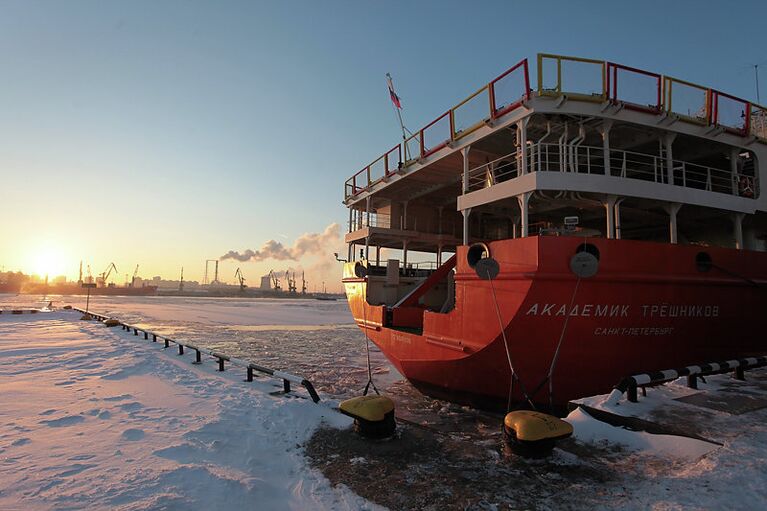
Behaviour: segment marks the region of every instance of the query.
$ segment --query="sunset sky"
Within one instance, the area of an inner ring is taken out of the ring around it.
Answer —
[[[238,265],[253,284],[270,269],[307,268],[312,285],[326,280],[330,289],[339,290],[340,269],[331,253],[343,248],[339,237],[346,229],[347,214],[341,203],[344,180],[397,142],[399,128],[386,90],[385,73],[390,71],[403,102],[405,122],[415,131],[514,63],[542,51],[612,60],[710,86],[755,101],[754,63],[767,68],[767,50],[757,21],[767,18],[767,2],[501,2],[229,1],[213,2],[163,1],[0,1],[0,269],[76,276],[80,259],[98,274],[113,260],[120,271],[119,282],[140,263],[140,276],[177,279],[182,265],[188,280],[201,280],[205,259],[215,259],[230,251],[258,250],[271,239],[290,249],[301,235],[330,232],[314,252],[289,252],[299,260],[222,261],[221,278],[231,282]],[[767,87],[762,86],[762,103],[767,102]]]

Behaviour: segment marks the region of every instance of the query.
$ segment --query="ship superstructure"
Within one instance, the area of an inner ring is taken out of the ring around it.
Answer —
[[[505,400],[511,390],[514,399],[561,404],[571,398],[606,391],[622,377],[633,373],[765,352],[763,311],[767,305],[767,198],[760,190],[767,155],[767,108],[733,96],[672,77],[600,60],[540,54],[535,67],[523,60],[345,181],[344,201],[349,209],[348,254],[343,279],[354,318],[405,376],[427,393],[480,405]],[[595,275],[576,272],[572,256],[582,251],[593,256]],[[497,261],[500,272],[490,281],[477,274],[477,263],[485,257]],[[519,379],[515,389],[510,375],[512,362]],[[531,87],[531,66],[535,68],[536,88]]]

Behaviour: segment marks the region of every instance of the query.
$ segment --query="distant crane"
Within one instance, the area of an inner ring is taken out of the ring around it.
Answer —
[[[273,270],[270,270],[269,275],[271,277],[273,285],[275,291],[279,291],[281,290],[279,277],[277,277]]]
[[[118,271],[114,263],[112,261],[109,266],[102,273],[97,280],[97,284],[100,284],[101,287],[107,287],[107,281],[113,269],[116,273]]]
[[[305,279],[305,273],[306,272],[302,271],[302,287],[301,294],[304,295],[306,294],[307,288],[307,282]]]
[[[131,280],[130,287],[134,287],[135,281],[136,280],[139,267],[138,263],[135,269]]]
[[[184,288],[183,271],[184,270],[182,266],[181,268],[181,272],[179,284],[179,292],[182,292]]]
[[[82,285],[83,281],[83,276],[82,259],[80,262],[79,269],[79,273],[78,284],[81,285]]]
[[[240,290],[242,292],[244,292],[247,286],[245,283],[245,279],[242,273],[240,268],[238,267],[235,274],[235,278],[237,278],[239,282]]]
[[[86,277],[84,281],[86,283],[91,284],[93,283],[93,279],[90,265],[87,265],[87,270]]]
[[[288,292],[291,293],[296,293],[295,273],[293,273],[293,277],[291,278],[289,269],[285,273],[286,281],[287,279],[288,288]]]

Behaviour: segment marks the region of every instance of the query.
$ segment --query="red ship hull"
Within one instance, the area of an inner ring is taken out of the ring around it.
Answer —
[[[767,353],[764,333],[767,328],[767,253],[728,249],[625,240],[587,239],[599,252],[599,268],[596,276],[580,279],[569,269],[570,260],[584,239],[564,236],[509,239],[489,243],[491,255],[500,265],[500,273],[492,282],[480,279],[466,261],[468,247],[458,247],[455,280],[455,308],[447,313],[431,312],[419,307],[396,308],[387,314],[386,307],[367,304],[365,278],[344,277],[347,296],[355,320],[403,375],[425,394],[486,409],[505,406],[509,396],[511,373],[500,325],[503,324],[513,365],[521,383],[513,385],[512,401],[524,402],[526,395],[536,403],[561,407],[573,399],[607,392],[626,375]],[[713,264],[706,272],[696,264],[696,258],[702,251],[709,255]],[[561,348],[549,381],[548,377],[558,343]]]

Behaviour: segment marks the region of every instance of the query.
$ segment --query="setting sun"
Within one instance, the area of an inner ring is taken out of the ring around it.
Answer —
[[[52,277],[65,274],[67,270],[66,265],[66,258],[63,253],[58,247],[48,246],[44,246],[35,251],[30,258],[31,264],[31,270],[35,273],[42,276],[45,275]]]

